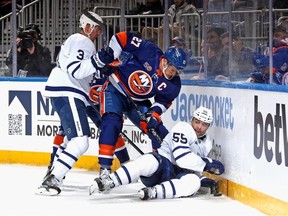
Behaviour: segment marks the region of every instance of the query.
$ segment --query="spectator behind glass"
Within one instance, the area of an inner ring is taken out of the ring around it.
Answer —
[[[288,38],[288,16],[283,16],[279,18],[277,22],[277,26],[274,28],[273,35],[274,38],[279,38],[281,39]]]
[[[232,59],[231,63],[232,69],[231,67],[232,72],[237,72],[239,73],[235,76],[241,77],[246,76],[246,79],[249,74],[255,70],[255,68],[253,62],[254,51],[252,48],[244,46],[244,44],[240,37],[234,33],[232,33],[232,38],[231,36],[232,42]],[[229,56],[229,50],[230,46],[229,39],[229,32],[225,32],[225,33],[221,35],[222,41],[223,53],[224,53]]]
[[[180,34],[183,35],[185,34],[185,31],[183,27],[184,25],[185,24],[181,22],[181,16],[182,14],[193,13],[198,13],[197,9],[191,4],[189,4],[184,0],[174,0],[174,4],[171,5],[168,10],[168,15],[170,19],[169,22],[169,32],[170,40],[171,40],[173,36],[179,36]],[[155,42],[158,37],[159,41],[157,42],[159,42],[158,46],[163,50],[164,46],[163,41],[164,36],[163,33],[163,22],[162,24],[159,28],[149,27],[144,27],[142,31],[142,38]],[[192,20],[188,21],[192,23]],[[170,24],[173,23],[173,26]]]
[[[209,49],[211,50],[209,56],[207,60],[207,78],[210,79],[214,79],[218,80],[218,78],[222,80],[222,79],[227,80],[228,75],[229,77],[229,73],[228,60],[227,55],[223,54],[222,43],[221,35],[225,32],[225,29],[216,27],[217,28],[212,28],[207,31],[207,36],[206,43],[204,40],[204,44],[209,45]]]
[[[164,9],[162,5],[160,0],[146,0],[146,4],[144,5],[142,2],[140,5],[128,12],[128,15],[145,15],[160,14],[164,14]],[[156,18],[152,19],[148,18],[150,19],[140,19],[140,25],[141,27],[148,26],[158,27],[161,24],[160,19]],[[132,19],[133,26],[138,29],[138,18],[134,18],[136,19]],[[132,20],[128,19],[128,22]],[[126,26],[132,25],[128,23],[128,25]]]
[[[41,33],[37,25],[32,23],[27,25],[24,30],[22,27],[18,27],[16,40],[17,48],[17,76],[26,77],[24,76],[31,77],[48,77],[51,71],[54,66],[51,61],[51,54],[50,50],[46,47],[42,46],[39,42],[41,39]],[[13,57],[12,48],[7,52],[6,64],[10,70],[9,73],[4,75],[8,76],[12,76],[12,71]]]

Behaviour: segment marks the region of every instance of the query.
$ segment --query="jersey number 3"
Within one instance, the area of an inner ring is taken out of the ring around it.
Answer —
[[[82,50],[78,50],[78,52],[77,59],[82,60],[84,59],[84,51]]]

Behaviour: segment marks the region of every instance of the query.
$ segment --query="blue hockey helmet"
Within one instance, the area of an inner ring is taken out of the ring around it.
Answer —
[[[264,54],[255,53],[253,57],[253,63],[256,68],[264,68],[269,66],[269,56],[263,55]]]
[[[168,60],[168,64],[171,64],[176,67],[178,71],[179,71],[183,70],[186,66],[187,64],[186,53],[182,48],[174,46],[172,46],[168,48],[163,55],[163,58],[166,58]]]

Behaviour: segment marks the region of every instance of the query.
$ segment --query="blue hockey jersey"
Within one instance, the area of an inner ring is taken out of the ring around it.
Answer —
[[[179,76],[175,76],[170,80],[166,79],[159,67],[160,66],[163,53],[161,49],[152,43],[142,39],[130,32],[119,32],[111,38],[109,45],[114,51],[114,57],[118,58],[123,51],[133,54],[129,56],[129,60],[123,61],[118,67],[115,72],[116,75],[124,87],[125,85],[126,90],[134,100],[139,101],[149,99],[154,97],[154,104],[151,106],[157,106],[161,108],[162,112],[164,112],[171,106],[172,102],[179,94],[181,87],[181,81]],[[120,91],[119,87],[110,76],[111,83]]]

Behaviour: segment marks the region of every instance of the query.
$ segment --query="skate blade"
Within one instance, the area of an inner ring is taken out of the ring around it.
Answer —
[[[37,189],[35,193],[36,195],[49,196],[55,196],[57,195],[62,191],[58,188],[46,188],[42,186],[41,186],[38,188]]]
[[[89,195],[96,194],[94,193],[103,194],[108,194],[110,193],[110,189],[108,190],[100,190],[98,185],[97,181],[93,180],[95,181],[89,186]]]
[[[98,184],[94,181],[89,187],[89,195],[96,194],[94,193],[99,193],[99,191]]]

